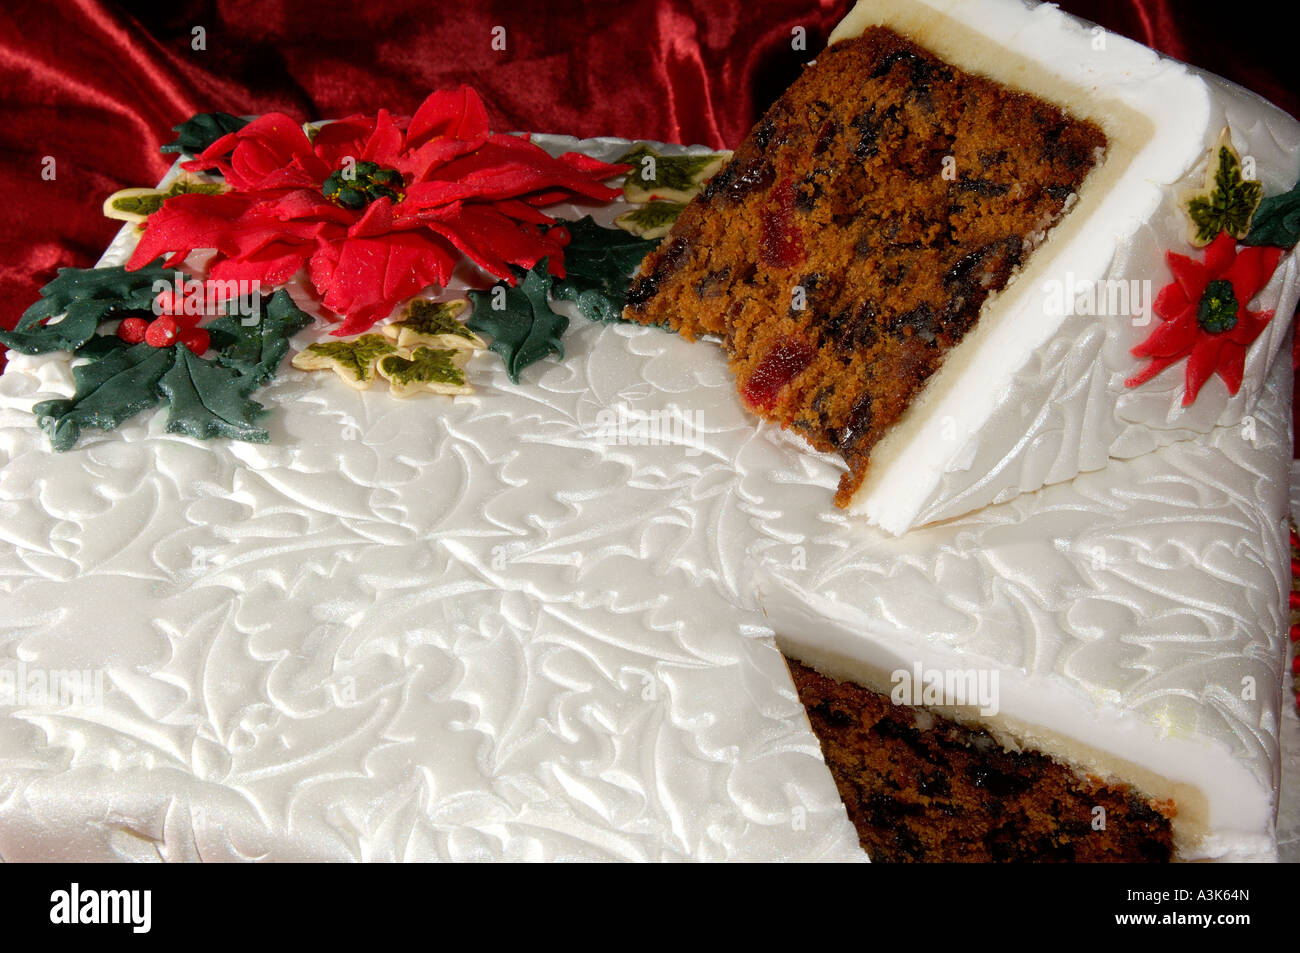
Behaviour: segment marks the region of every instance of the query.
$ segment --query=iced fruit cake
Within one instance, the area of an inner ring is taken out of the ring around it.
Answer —
[[[702,333],[721,336],[745,404],[768,419],[793,428],[817,449],[838,452],[848,465],[835,501],[846,506],[862,483],[873,446],[898,421],[949,351],[977,321],[986,298],[999,292],[1078,197],[1078,190],[1105,150],[1105,134],[1091,122],[1073,118],[1050,103],[954,68],[886,27],[874,27],[830,47],[764,116],[731,159],[681,215],[668,237],[645,261],[629,293],[627,315],[634,320],[667,326],[692,338]]]

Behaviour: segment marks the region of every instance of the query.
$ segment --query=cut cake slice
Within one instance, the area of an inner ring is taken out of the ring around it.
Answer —
[[[1155,292],[1173,281],[1165,252],[1194,253],[1180,202],[1204,177],[1224,129],[1270,195],[1294,184],[1300,124],[1250,93],[1058,12],[1012,0],[863,0],[835,30],[829,48],[772,107],[643,265],[629,296],[628,318],[721,338],[747,407],[846,459],[835,502],[893,533],[965,512],[1242,419],[1254,406],[1265,371],[1284,343],[1286,321],[1270,323],[1248,353],[1243,383],[1235,394],[1216,377],[1185,407],[1184,364],[1176,362],[1142,387],[1126,387],[1144,363],[1130,352],[1152,332]],[[1296,263],[1285,257],[1251,306],[1289,316],[1297,300]]]
[[[741,493],[750,503],[761,538],[751,546],[755,583],[768,624],[774,629],[851,816],[872,859],[1268,860],[1275,857],[1280,722],[1290,584],[1288,535],[1291,368],[1277,361],[1250,427],[1228,427],[897,538],[815,504],[836,479],[830,459],[811,457],[800,467],[781,466],[782,440],[754,440],[741,459]]]

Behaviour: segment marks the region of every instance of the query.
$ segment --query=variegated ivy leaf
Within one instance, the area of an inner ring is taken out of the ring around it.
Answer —
[[[624,179],[624,195],[628,202],[642,203],[657,199],[684,203],[689,201],[726,162],[732,153],[711,153],[692,155],[664,156],[649,146],[639,145],[616,161],[632,165]]]
[[[458,315],[464,311],[469,303],[463,299],[446,302],[433,302],[423,299],[415,299],[408,304],[403,319],[383,326],[382,332],[395,341],[398,347],[408,349],[420,346],[443,348],[479,350],[487,348],[486,342],[457,319]]]
[[[1189,242],[1198,247],[1206,247],[1223,231],[1236,239],[1244,239],[1250,230],[1251,220],[1263,196],[1262,182],[1243,179],[1240,156],[1231,143],[1229,130],[1225,127],[1212,150],[1205,187],[1185,196],[1186,210],[1192,224]]]
[[[105,200],[102,214],[111,219],[139,224],[160,208],[166,199],[182,194],[221,194],[229,189],[222,182],[208,182],[190,174],[182,174],[165,189],[147,188],[127,188],[114,193]]]
[[[427,392],[446,395],[461,395],[473,393],[473,387],[468,384],[462,368],[472,351],[459,348],[433,348],[420,346],[409,352],[403,351],[385,356],[378,361],[377,372],[388,381],[392,395],[400,399]]]
[[[660,239],[666,235],[682,211],[686,207],[684,203],[667,201],[652,201],[641,207],[621,215],[615,219],[615,224],[632,234],[648,240]]]
[[[331,370],[352,387],[359,390],[369,389],[375,378],[375,365],[384,356],[397,353],[398,349],[390,340],[380,334],[370,333],[352,339],[315,342],[293,357],[291,364],[296,368],[309,371]]]

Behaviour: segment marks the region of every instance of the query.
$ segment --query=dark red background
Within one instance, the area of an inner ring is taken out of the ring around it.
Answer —
[[[219,110],[242,115],[280,109],[299,118],[336,117],[381,106],[409,114],[431,89],[468,82],[481,93],[497,128],[620,136],[732,147],[821,45],[851,0],[678,0],[448,3],[437,0],[399,0],[350,5],[301,0],[270,2],[177,2],[164,6],[61,1],[7,3],[0,13],[0,172],[8,220],[0,231],[0,322],[11,324],[60,265],[91,265],[118,227],[99,213],[104,196],[121,187],[154,184],[170,164],[157,148],[172,137],[170,127],[196,112]],[[1300,115],[1293,28],[1272,19],[1266,2],[1198,4],[1182,0],[1062,0],[1061,7],[1181,59],[1225,75]],[[506,52],[491,49],[493,26],[506,27]],[[807,50],[791,50],[792,28],[807,30]],[[47,155],[57,163],[53,182],[40,177]],[[206,50],[192,49],[194,28],[205,30]]]

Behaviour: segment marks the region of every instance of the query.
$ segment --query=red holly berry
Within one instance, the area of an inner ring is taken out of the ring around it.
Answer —
[[[117,334],[120,339],[129,344],[139,344],[145,340],[149,322],[142,318],[136,317],[129,317],[122,320],[117,329]]]
[[[1300,624],[1293,624],[1290,628],[1290,639],[1294,642],[1300,642]]]
[[[179,343],[185,346],[197,356],[202,356],[210,346],[210,334],[206,329],[196,327],[184,331],[179,338]]]
[[[167,347],[175,343],[179,332],[179,326],[175,319],[169,316],[159,316],[149,323],[145,336],[145,341],[151,346],[158,348]]]
[[[1300,675],[1300,656],[1296,656],[1292,661],[1292,673],[1295,675]]]

